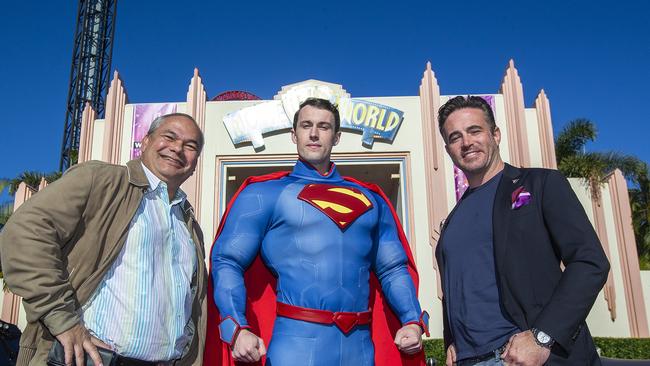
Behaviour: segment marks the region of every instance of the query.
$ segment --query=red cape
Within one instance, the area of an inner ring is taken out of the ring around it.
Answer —
[[[413,366],[425,366],[424,351],[412,356],[401,354],[393,342],[394,336],[401,324],[389,306],[381,291],[378,279],[373,273],[370,277],[370,294],[369,305],[372,310],[371,334],[375,351],[375,366],[392,366],[396,365]],[[274,321],[276,316],[275,309],[276,297],[275,292],[276,280],[258,255],[244,275],[247,292],[247,303],[246,316],[253,333],[261,337],[268,348],[270,342]],[[221,319],[217,308],[214,302],[210,259],[210,274],[208,284],[208,294],[207,331],[204,358],[204,366],[231,366],[235,365],[229,346],[220,340],[218,325]],[[345,176],[346,180],[356,183],[380,195],[388,204],[398,229],[398,234],[408,258],[408,269],[417,291],[418,285],[418,275],[411,251],[397,215],[389,200],[377,185],[365,183]],[[277,172],[268,175],[248,177],[229,202],[219,225],[214,243],[220,234],[232,206],[241,191],[249,184],[282,178],[290,172]],[[242,363],[240,365],[262,365],[262,361],[254,364]]]

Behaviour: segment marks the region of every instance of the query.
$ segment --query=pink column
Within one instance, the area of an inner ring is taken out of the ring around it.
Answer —
[[[78,157],[78,163],[82,163],[91,159],[92,153],[93,138],[94,124],[96,117],[96,113],[90,104],[91,103],[87,103],[83,111],[82,116]]]
[[[510,157],[509,161],[512,165],[520,167],[530,167],[530,158],[526,128],[524,100],[522,84],[513,60],[510,60],[499,92],[503,94],[506,114],[506,121],[508,132],[508,141],[510,149]]]
[[[187,95],[187,106],[186,113],[192,116],[196,121],[203,132],[205,129],[205,113],[207,97],[206,92],[197,68],[195,68],[193,76],[191,80]],[[182,186],[183,191],[188,195],[188,199],[195,209],[195,217],[200,224],[201,200],[202,168],[203,158],[199,157],[196,169],[194,173]]]
[[[594,218],[594,226],[604,251],[609,261],[611,262],[610,248],[604,216],[604,211],[602,205],[602,196],[599,191],[598,193],[591,192],[592,209]],[[608,274],[606,282],[603,289],[606,302],[607,302],[610,313],[610,317],[612,321],[616,319],[616,295],[612,271],[610,270]]]
[[[557,163],[556,159],[552,124],[549,99],[547,97],[543,89],[542,88],[535,101],[535,105],[538,123],[538,127],[542,156],[542,168],[557,169]]]
[[[0,315],[0,319],[11,324],[16,324],[18,323],[20,308],[21,297],[12,293],[8,290],[3,297],[2,311]],[[14,196],[14,212],[28,199],[37,191],[25,183],[21,182]],[[44,178],[41,182],[40,186],[45,187]]]
[[[116,70],[106,97],[105,120],[105,125],[102,160],[114,164],[121,164],[120,155],[122,144],[122,134],[124,122],[124,109],[128,99],[126,93],[123,83]]]
[[[648,321],[644,299],[643,291],[650,291],[642,287],[635,239],[633,230],[627,183],[621,171],[617,169],[608,179],[614,217],[616,234],[619,252],[630,331],[632,337],[649,337]]]
[[[446,176],[444,168],[444,142],[438,131],[437,117],[440,104],[440,90],[436,79],[431,67],[432,63],[428,62],[420,86],[420,99],[422,119],[423,139],[425,154],[425,170],[426,182],[428,187],[427,198],[429,237],[429,243],[432,247],[435,259],[435,252],[440,233],[439,229],[449,210],[447,206],[446,191]],[[438,298],[442,299],[442,292],[439,272],[437,278]],[[438,269],[435,260],[433,263],[436,273]]]

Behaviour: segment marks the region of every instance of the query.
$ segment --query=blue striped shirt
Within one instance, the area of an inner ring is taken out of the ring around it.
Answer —
[[[185,347],[191,339],[190,327],[193,296],[191,286],[191,281],[197,265],[196,249],[183,217],[183,204],[186,199],[185,193],[178,189],[173,199],[169,200],[167,186],[143,165],[150,186],[130,224],[125,245],[89,301],[83,308],[83,322],[92,334],[109,345],[120,355],[148,361],[165,361],[180,358]]]

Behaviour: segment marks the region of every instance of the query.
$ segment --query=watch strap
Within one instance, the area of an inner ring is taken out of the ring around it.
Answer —
[[[537,328],[532,328],[531,331],[533,335],[535,342],[540,346],[549,349],[551,349],[555,341],[551,336]],[[540,340],[540,338],[548,338],[548,341],[543,342],[545,341]]]

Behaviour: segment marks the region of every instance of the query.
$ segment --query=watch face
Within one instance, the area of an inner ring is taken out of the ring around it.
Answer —
[[[541,331],[538,331],[536,338],[540,343],[545,344],[549,343],[551,339],[550,336],[545,333]]]

